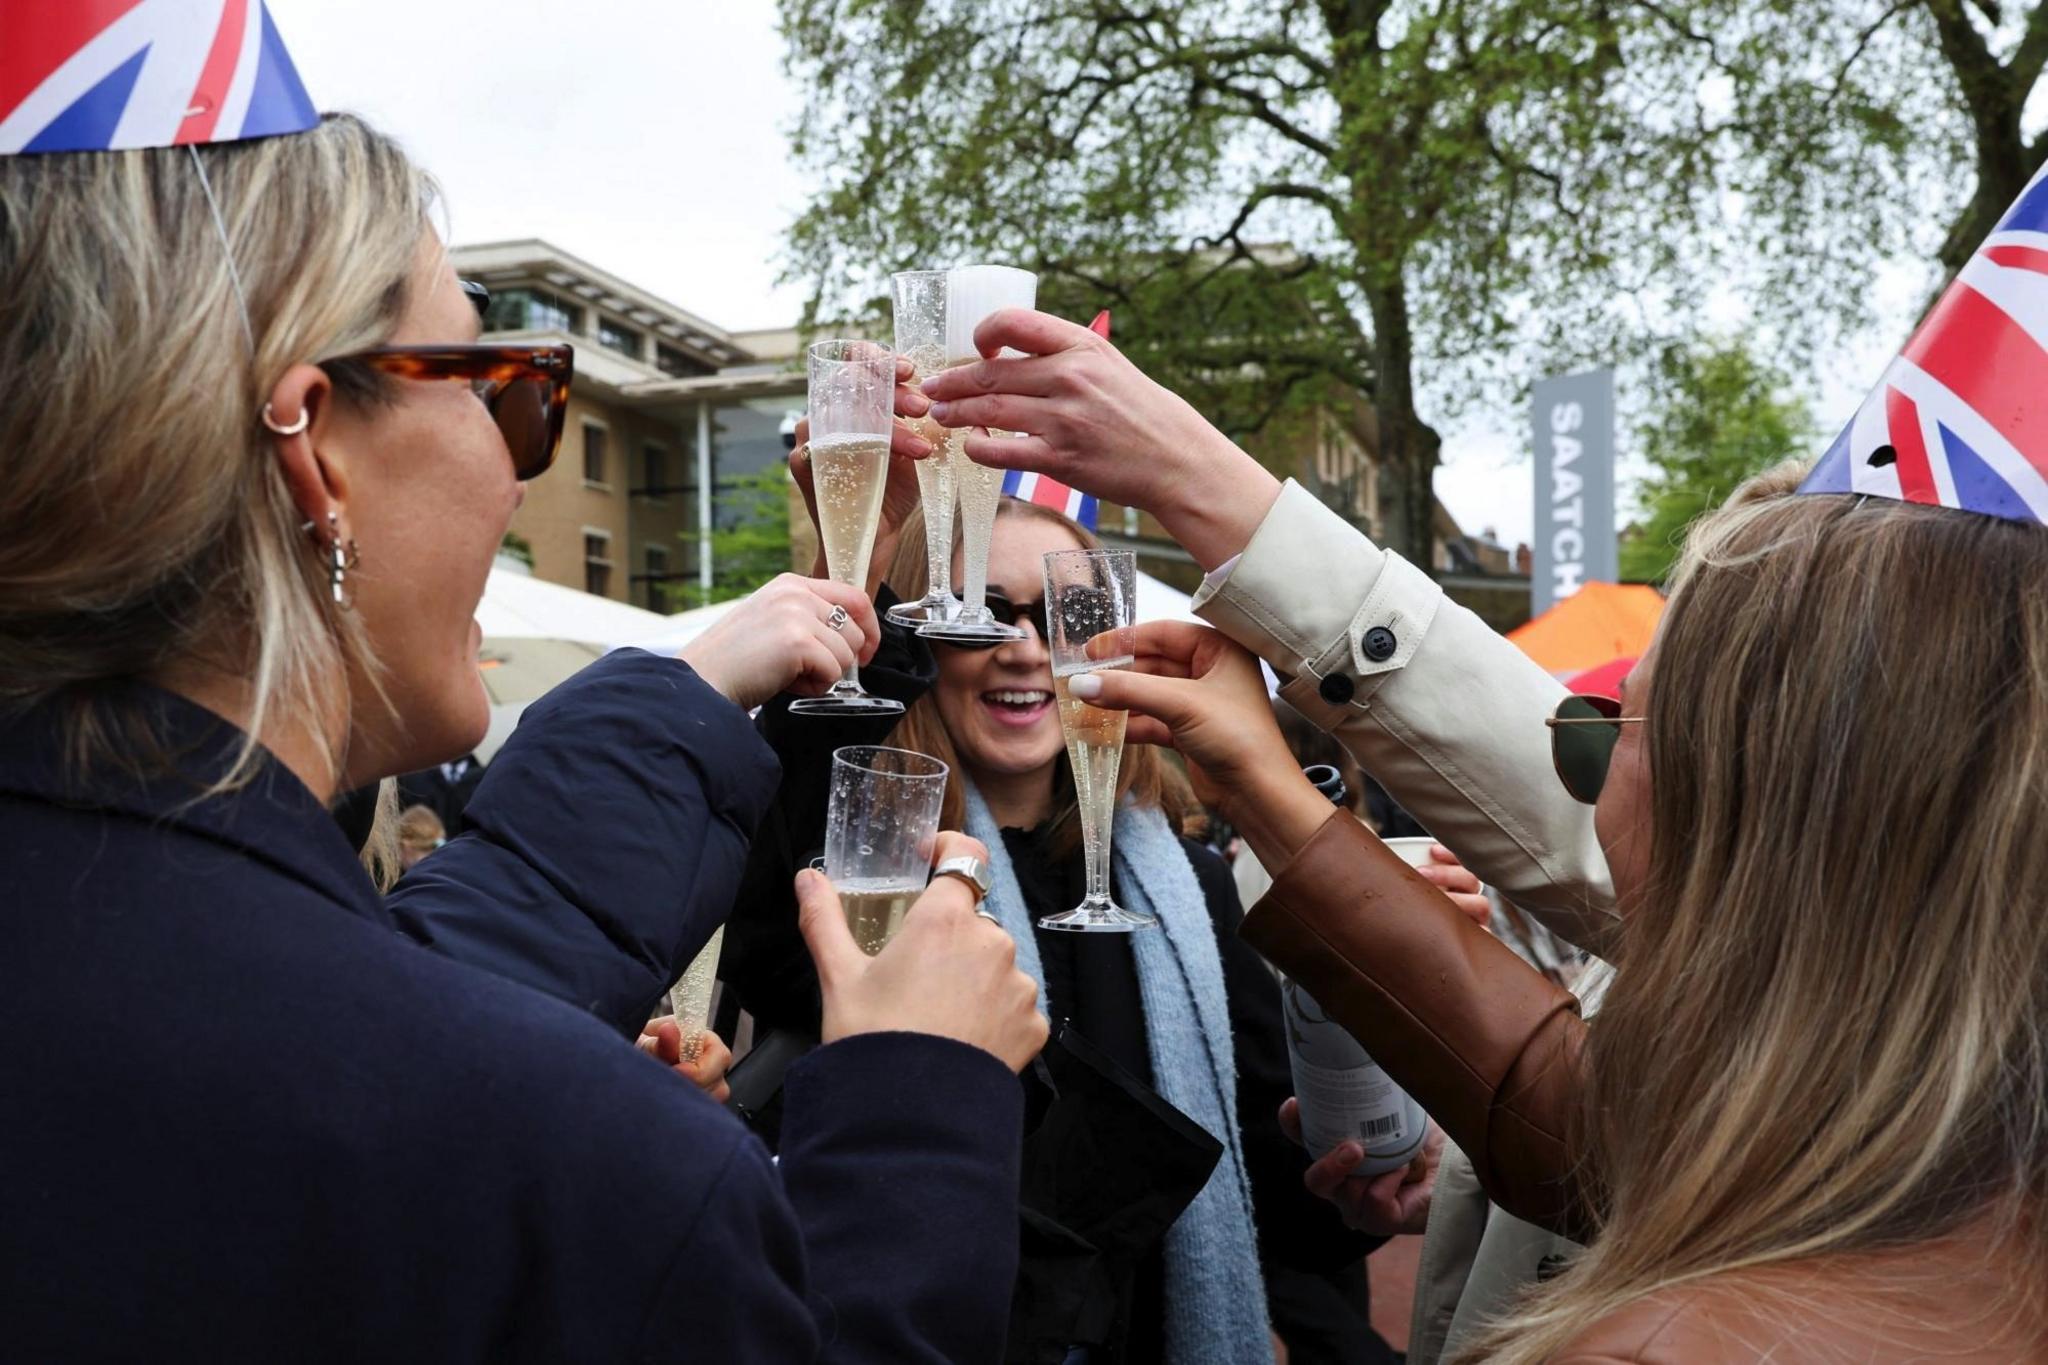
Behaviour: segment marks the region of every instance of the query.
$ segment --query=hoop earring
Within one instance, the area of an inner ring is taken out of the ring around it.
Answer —
[[[282,437],[300,434],[307,430],[310,419],[310,413],[303,408],[297,420],[289,425],[279,425],[272,414],[272,405],[266,401],[262,409],[261,420],[267,430]]]
[[[351,610],[355,602],[346,585],[347,573],[359,566],[360,556],[356,540],[351,537],[344,542],[339,533],[337,514],[330,512],[328,516],[328,542],[330,589],[334,606],[342,610]]]

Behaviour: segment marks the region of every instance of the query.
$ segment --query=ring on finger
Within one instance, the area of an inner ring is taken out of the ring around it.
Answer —
[[[850,612],[842,605],[834,605],[826,620],[827,627],[836,632],[844,629],[850,621]]]

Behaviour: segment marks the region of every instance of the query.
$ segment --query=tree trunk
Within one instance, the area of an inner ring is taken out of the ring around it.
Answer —
[[[1958,0],[1929,0],[1928,9],[1935,21],[1938,44],[1950,68],[1963,113],[1970,120],[1977,180],[1972,198],[1954,221],[1938,256],[1945,271],[1944,285],[1960,271],[2023,190],[2048,153],[2048,136],[2041,137],[2030,149],[2024,136],[2023,116],[2032,91],[2032,75],[1998,63],[1967,18]]]
[[[1374,401],[1379,428],[1378,481],[1381,544],[1434,575],[1438,570],[1432,552],[1434,525],[1433,473],[1439,461],[1441,437],[1421,420],[1415,411],[1413,377],[1413,334],[1401,271],[1395,270],[1389,284],[1369,287],[1366,292],[1373,325],[1376,366]]]

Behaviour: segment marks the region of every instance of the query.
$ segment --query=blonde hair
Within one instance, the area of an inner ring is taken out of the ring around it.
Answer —
[[[1172,769],[1152,746],[1126,746],[1119,771],[1119,798],[1130,793],[1140,806],[1162,808],[1175,831],[1186,833],[1202,814],[1185,776]],[[941,811],[941,828],[964,829],[965,797],[959,753],[945,727],[933,693],[928,693],[910,706],[888,743],[934,756],[948,764],[950,773]],[[921,597],[927,589],[929,578],[923,513],[920,507],[903,527],[895,556],[886,573],[886,580],[905,601]],[[1076,818],[1077,800],[1067,759],[1063,751],[1056,761],[1054,816],[1050,828],[1052,850],[1063,855],[1079,849],[1081,836]],[[1098,538],[1078,523],[1043,505],[1006,497],[999,502],[998,518],[1025,518],[1060,527],[1082,548],[1102,548]]]
[[[402,315],[428,227],[432,188],[395,142],[342,114],[303,134],[200,147],[0,159],[0,391],[13,397],[0,407],[0,707],[60,701],[72,752],[82,767],[135,761],[152,747],[146,724],[117,701],[123,685],[192,662],[249,679],[248,742],[214,791],[246,781],[259,756],[255,738],[279,714],[311,722],[347,703],[347,676],[378,677],[358,620],[331,607],[321,544],[302,525],[258,413],[290,365],[347,354],[387,340]],[[343,401],[376,401],[382,391],[372,379],[339,366],[329,372]],[[217,230],[194,152],[218,203],[229,244]]]
[[[1968,1228],[2009,1278],[2014,1308],[2037,1313],[2048,1262],[2040,1214],[2048,1194],[2048,533],[2039,526],[1880,499],[1790,495],[1801,470],[1784,468],[1749,484],[1693,530],[1653,654],[1644,740],[1651,774],[1649,877],[1627,920],[1623,964],[1587,1037],[1582,1149],[1602,1228],[1585,1255],[1466,1357],[1491,1362],[1542,1361],[1590,1322],[1644,1295],[1731,1271],[1929,1243]]]

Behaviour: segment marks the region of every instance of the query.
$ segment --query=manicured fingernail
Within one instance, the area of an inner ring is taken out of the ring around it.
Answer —
[[[922,458],[930,454],[935,448],[932,443],[921,437],[911,435],[906,447],[913,458]]]
[[[1068,678],[1068,689],[1071,696],[1083,700],[1094,700],[1102,694],[1102,680],[1093,673],[1079,673]]]
[[[942,426],[951,426],[952,403],[940,401],[932,403],[928,414]]]
[[[916,416],[922,415],[930,409],[932,402],[916,389],[908,389],[901,400],[905,415]]]
[[[796,873],[795,884],[796,890],[800,893],[809,891],[822,874],[808,868],[800,870]]]

